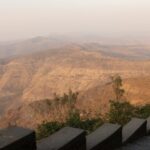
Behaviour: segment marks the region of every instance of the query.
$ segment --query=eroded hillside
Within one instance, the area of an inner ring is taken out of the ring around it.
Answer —
[[[117,74],[121,75],[124,80],[124,87],[126,91],[126,98],[130,101],[135,104],[140,104],[149,103],[150,101],[149,96],[150,98],[150,60],[130,60],[125,58],[108,55],[102,51],[97,49],[91,48],[93,50],[86,49],[86,46],[74,45],[71,45],[60,48],[62,49],[53,49],[42,52],[35,53],[10,59],[5,62],[1,63],[0,68],[0,102],[1,110],[6,110],[5,107],[8,110],[5,117],[7,121],[13,120],[13,117],[18,117],[18,120],[26,120],[24,119],[25,110],[32,110],[27,106],[31,103],[35,103],[46,99],[52,99],[55,93],[61,95],[71,89],[80,93],[78,103],[80,109],[87,109],[83,111],[92,111],[96,113],[99,111],[102,113],[108,109],[108,104],[110,99],[113,98],[113,94],[109,78],[112,75]],[[27,120],[33,118],[27,117]],[[14,114],[12,118],[10,114]],[[24,109],[27,107],[29,109]]]

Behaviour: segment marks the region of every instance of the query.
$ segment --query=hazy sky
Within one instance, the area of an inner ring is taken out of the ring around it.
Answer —
[[[0,40],[11,40],[20,38],[24,38],[41,35],[50,35],[51,33],[68,34],[72,33],[93,34],[98,34],[102,36],[120,36],[137,34],[138,35],[150,34],[150,0],[0,0]]]

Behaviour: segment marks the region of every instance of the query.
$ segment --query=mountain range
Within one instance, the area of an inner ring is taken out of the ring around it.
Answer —
[[[142,105],[150,102],[150,45],[137,42],[133,42],[129,44],[125,43],[123,44],[109,43],[98,41],[75,41],[75,42],[66,40],[51,38],[38,37],[32,39],[10,43],[0,43],[0,110],[1,118],[5,124],[14,120],[22,125],[31,127],[42,121],[42,116],[39,120],[37,119],[32,125],[31,122],[35,117],[35,106],[40,109],[42,105],[45,109],[45,100],[48,99],[52,100],[55,94],[62,95],[70,89],[75,92],[79,92],[77,107],[87,112],[99,113],[103,113],[107,111],[109,106],[109,100],[114,98],[110,77],[111,76],[118,74],[123,78],[123,87],[125,90],[125,98],[135,105]]]

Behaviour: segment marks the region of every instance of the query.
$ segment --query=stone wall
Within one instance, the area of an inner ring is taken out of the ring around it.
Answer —
[[[104,124],[94,132],[87,136],[85,131],[81,129],[78,129],[70,127],[66,127],[62,129],[50,136],[37,142],[36,143],[35,132],[29,129],[25,129],[20,127],[10,127],[5,129],[1,129],[0,132],[0,150],[111,150],[116,149],[122,146],[123,146],[129,142],[136,140],[141,137],[146,135],[149,133],[150,125],[150,119],[146,120],[135,118],[133,118],[130,122],[123,127],[119,125],[109,124]]]

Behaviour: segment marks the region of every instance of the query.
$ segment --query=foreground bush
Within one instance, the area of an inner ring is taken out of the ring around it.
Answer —
[[[102,125],[103,122],[101,118],[97,118],[89,119],[81,120],[80,115],[78,111],[72,111],[69,113],[69,117],[66,122],[66,125],[69,126],[76,128],[80,128],[83,129],[89,133],[93,131],[101,125]]]
[[[77,92],[73,93],[71,89],[67,94],[65,92],[63,96],[61,96],[55,95],[55,96],[54,100],[55,104],[54,106],[63,105],[67,105],[69,110],[68,117],[65,123],[53,122],[44,122],[40,125],[38,126],[37,131],[37,135],[38,139],[48,136],[53,133],[57,131],[63,127],[68,126],[76,128],[80,128],[86,130],[88,134],[100,126],[104,121],[97,116],[99,118],[94,119],[90,119],[88,118],[84,120],[80,119],[80,114],[75,105],[77,100],[78,95],[79,93]],[[132,117],[146,118],[150,116],[150,104],[143,106],[140,107],[131,105],[128,101],[124,101],[124,96],[125,90],[123,89],[122,78],[118,75],[116,75],[111,77],[112,85],[114,92],[115,96],[115,100],[111,101],[110,102],[110,109],[106,116],[108,117],[104,118],[104,120],[106,120],[111,123],[123,125],[130,121]],[[48,106],[51,106],[51,102],[50,104],[47,100]]]
[[[150,115],[150,104],[147,104],[143,106],[134,106],[132,105],[128,102],[119,102],[111,101],[110,104],[110,109],[108,114],[108,118],[109,122],[113,123],[117,123],[123,125],[130,121],[132,119],[130,118],[136,117],[145,119],[149,117]]]
[[[147,118],[150,116],[150,104],[146,104],[146,105],[139,107],[136,108],[136,111],[137,117],[146,119]]]
[[[71,112],[70,111],[69,116],[65,123],[53,122],[44,122],[38,126],[37,131],[37,139],[41,139],[50,135],[62,128],[66,126],[68,126],[76,128],[80,128],[86,131],[88,132],[86,133],[89,133],[96,129],[97,128],[102,124],[102,120],[100,119],[91,119],[81,120],[80,117],[79,113],[75,111],[76,112]]]
[[[110,109],[108,115],[109,122],[113,123],[117,123],[121,125],[123,125],[130,121],[130,120],[134,115],[135,117],[135,107],[133,106],[128,102],[122,102],[110,101]]]
[[[53,122],[44,122],[38,126],[37,131],[37,138],[40,139],[48,136],[52,134],[62,128],[66,126],[74,127],[75,128],[79,128],[83,129],[89,133],[101,126],[104,121],[100,118],[93,119],[89,119],[81,120],[79,112],[76,110],[72,111],[70,111],[65,123]],[[110,104],[110,109],[106,119],[105,117],[105,120],[107,120],[111,123],[113,123],[123,125],[130,121],[132,117],[146,118],[150,116],[150,106],[149,104],[142,106],[136,106],[136,107],[132,105],[128,102],[118,102],[111,101]]]
[[[42,124],[38,125],[37,130],[36,134],[37,132],[37,139],[41,139],[50,135],[57,131],[63,127],[64,127],[64,124],[63,123],[55,122],[43,122]]]

